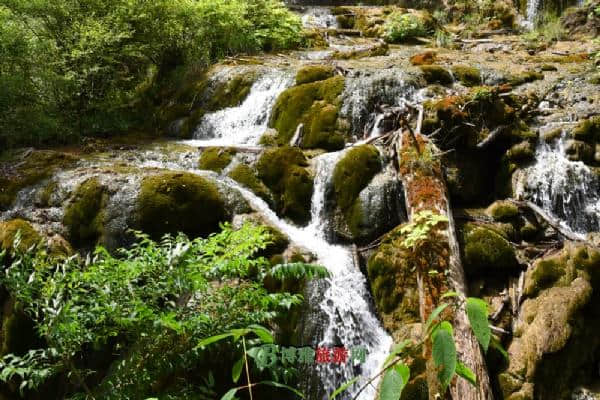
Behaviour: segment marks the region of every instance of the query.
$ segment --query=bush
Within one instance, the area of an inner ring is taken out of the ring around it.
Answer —
[[[426,27],[422,20],[417,15],[411,14],[404,14],[397,12],[391,14],[388,20],[384,26],[385,32],[385,40],[392,43],[402,42],[419,36],[425,36],[428,32]]]

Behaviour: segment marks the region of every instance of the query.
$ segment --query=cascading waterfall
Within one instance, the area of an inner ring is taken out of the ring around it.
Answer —
[[[526,28],[532,29],[535,24],[539,14],[541,4],[541,0],[527,0],[526,21]]]
[[[201,120],[194,133],[194,140],[186,142],[192,146],[198,143],[217,146],[224,145],[255,145],[266,130],[272,107],[280,93],[293,84],[293,76],[289,71],[273,70],[260,76],[252,86],[248,96],[239,106],[227,108],[205,115]]]
[[[321,313],[326,316],[324,335],[320,342],[321,346],[331,347],[336,346],[344,346],[348,349],[355,346],[362,346],[368,351],[365,364],[353,366],[349,363],[344,366],[338,366],[334,364],[326,364],[316,367],[325,392],[330,394],[340,385],[358,374],[367,378],[376,374],[383,362],[392,343],[392,339],[382,328],[372,308],[366,280],[358,266],[354,264],[350,250],[345,246],[330,244],[327,239],[327,218],[325,214],[325,192],[334,167],[342,152],[323,154],[316,159],[317,169],[311,207],[311,222],[305,227],[301,228],[290,224],[278,217],[263,200],[233,181],[227,179],[228,184],[237,188],[251,205],[258,211],[272,224],[293,239],[295,243],[308,249],[316,255],[319,263],[327,267],[331,275],[328,281],[328,287],[322,295],[323,299],[319,305]],[[361,395],[360,399],[370,400],[375,397],[375,385],[368,387]]]
[[[600,178],[587,166],[582,162],[569,160],[565,154],[564,144],[565,138],[561,138],[556,144],[540,143],[536,151],[536,160],[533,165],[518,172],[516,179],[516,194],[518,198],[531,200],[564,221],[572,230],[582,233],[600,230]]]
[[[302,22],[304,27],[311,28],[326,28],[335,29],[339,27],[336,16],[332,15],[330,8],[326,7],[309,7],[302,15]]]

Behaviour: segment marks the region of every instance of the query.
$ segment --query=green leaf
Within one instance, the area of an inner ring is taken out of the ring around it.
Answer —
[[[298,390],[287,385],[272,381],[262,381],[257,384],[262,384],[279,388],[283,388],[288,390],[292,392],[301,398],[304,398],[304,395],[299,391]]]
[[[221,400],[230,400],[234,399],[237,392],[239,388],[234,388],[230,390],[225,394],[225,395],[221,397]]]
[[[383,364],[384,368],[396,357],[403,352],[404,348],[411,343],[410,342],[409,340],[405,340],[397,344],[394,344],[390,353],[385,360]]]
[[[248,328],[252,330],[252,332],[256,334],[262,341],[264,343],[265,343],[269,344],[274,342],[274,339],[270,331],[264,327],[259,325],[253,324],[254,325],[249,325]]]
[[[336,397],[358,381],[359,377],[356,377],[346,382],[339,387],[329,396],[329,400],[332,400],[336,398]]]
[[[456,374],[464,378],[472,384],[473,386],[477,386],[477,378],[474,372],[467,366],[461,362],[460,361],[457,363],[456,370]]]
[[[401,377],[404,384],[405,385],[409,382],[410,378],[410,369],[407,365],[403,363],[399,363],[393,367],[398,373]]]
[[[406,383],[403,380],[402,376],[399,371],[394,368],[390,368],[385,374],[381,386],[379,400],[399,400],[403,390]]]
[[[199,342],[196,347],[204,347],[208,345],[222,340],[233,336],[233,333],[229,332],[230,333],[219,334],[221,335],[215,335],[204,339]]]
[[[438,377],[444,394],[455,373],[457,360],[456,349],[454,339],[452,334],[448,329],[448,325],[452,329],[450,325],[447,321],[441,323],[439,328],[434,331],[432,335],[433,347],[432,354],[435,366],[438,368]]]
[[[470,323],[472,329],[478,341],[486,353],[488,349],[491,337],[491,330],[488,321],[488,316],[487,303],[481,299],[475,298],[468,298],[466,302],[466,310]]]
[[[459,296],[457,292],[451,291],[449,291],[445,293],[441,296],[441,299],[449,298],[453,297],[457,297]]]
[[[507,352],[503,347],[499,341],[495,336],[492,336],[491,341],[491,347],[497,350],[497,351],[501,353],[501,354],[507,363],[509,360],[509,356]]]
[[[427,336],[430,332],[431,325],[433,322],[441,313],[443,311],[450,305],[446,303],[442,303],[437,307],[432,312],[427,320],[423,330]]]
[[[242,370],[244,361],[244,356],[234,363],[234,365],[232,369],[232,376],[233,382],[237,383],[241,375]]]

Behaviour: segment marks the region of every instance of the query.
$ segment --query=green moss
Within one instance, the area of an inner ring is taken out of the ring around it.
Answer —
[[[588,142],[600,141],[600,117],[594,117],[581,121],[571,132],[571,137],[574,139],[583,141]]]
[[[27,352],[38,341],[35,332],[35,327],[33,323],[22,310],[11,309],[8,315],[3,316],[1,323],[0,340],[0,357],[7,354],[12,354],[21,355]]]
[[[544,74],[539,72],[533,71],[527,71],[522,73],[511,76],[508,81],[509,84],[514,87],[527,83],[533,82],[537,80],[544,80]]]
[[[278,131],[277,143],[281,145],[288,144],[300,123],[303,124],[303,148],[323,148],[329,150],[337,150],[342,148],[345,142],[343,133],[338,130],[336,125],[340,104],[339,97],[342,93],[344,88],[344,79],[341,75],[321,81],[304,84],[287,89],[279,96],[273,109],[270,125]]]
[[[352,215],[351,209],[359,194],[368,184],[375,175],[381,171],[382,165],[381,159],[377,148],[371,145],[364,145],[355,147],[350,150],[339,160],[334,169],[333,174],[333,192],[336,205],[348,216]],[[349,225],[352,225],[352,218]]]
[[[251,190],[256,195],[272,205],[273,199],[268,189],[258,178],[255,171],[246,164],[240,164],[231,170],[228,176],[237,182]]]
[[[481,85],[482,81],[481,74],[478,68],[472,67],[462,65],[452,66],[452,73],[454,74],[455,78],[459,80],[463,85],[468,86],[476,86]]]
[[[496,272],[505,272],[516,267],[518,263],[515,256],[515,250],[507,240],[499,234],[488,228],[472,224],[466,224],[463,231],[464,255],[464,259],[465,269],[467,273],[481,275]]]
[[[207,102],[203,108],[208,111],[216,111],[225,108],[238,106],[243,102],[250,92],[252,86],[256,80],[257,76],[255,73],[249,73],[236,75],[226,82],[219,84],[215,89]]]
[[[235,151],[226,148],[218,147],[213,147],[203,150],[199,160],[199,169],[211,170],[219,173],[228,166],[232,159],[235,154]]]
[[[518,163],[532,160],[534,157],[534,150],[533,146],[530,141],[526,140],[512,146],[507,152],[507,156],[510,160]]]
[[[24,188],[34,185],[51,176],[56,170],[66,168],[71,165],[76,161],[75,157],[69,154],[52,151],[34,151],[27,155],[23,160],[17,157],[11,157],[6,163],[8,173],[3,173],[0,177],[0,210],[8,209],[15,199],[18,192]],[[0,170],[4,170],[2,163],[0,163]],[[13,167],[18,164],[18,167]]]
[[[298,85],[320,81],[333,77],[334,73],[334,68],[330,65],[309,65],[302,68],[297,72],[296,79],[296,84]]]
[[[30,223],[21,219],[14,219],[11,220],[0,222],[0,250],[8,250],[13,248],[16,235],[18,231],[20,235],[20,242],[19,249],[23,251],[40,242],[41,238],[40,234],[36,231]]]
[[[271,191],[275,198],[276,207],[279,213],[290,218],[296,223],[305,224],[310,218],[310,208],[313,186],[312,178],[305,168],[307,164],[306,159],[299,148],[285,146],[278,148],[270,149],[264,152],[257,163],[258,176]]]
[[[597,74],[593,74],[588,80],[591,84],[600,85],[600,73],[595,73]]]
[[[436,83],[445,84],[452,84],[453,80],[452,76],[449,71],[442,67],[437,65],[421,65],[420,68],[423,74],[424,79],[430,84]]]
[[[137,215],[139,228],[156,239],[166,233],[182,232],[192,237],[204,236],[218,230],[219,223],[228,220],[224,201],[221,196],[216,185],[208,179],[189,173],[167,172],[148,177],[142,181],[137,203]]]
[[[557,71],[558,69],[557,67],[551,64],[544,64],[541,66],[541,70],[544,71]]]
[[[486,213],[495,220],[502,221],[510,220],[519,215],[519,208],[513,202],[504,200],[498,200],[493,203],[487,208]]]
[[[388,331],[394,331],[409,323],[419,322],[419,301],[416,277],[411,264],[411,254],[400,244],[403,238],[399,233],[401,225],[385,236],[379,248],[369,259],[367,265],[367,270],[372,293],[377,309],[382,317],[385,326]]]
[[[69,233],[69,239],[76,247],[92,244],[96,244],[102,237],[104,230],[104,210],[108,197],[106,187],[99,182],[97,178],[90,178],[84,182],[78,187],[73,196],[65,211],[63,222]]]

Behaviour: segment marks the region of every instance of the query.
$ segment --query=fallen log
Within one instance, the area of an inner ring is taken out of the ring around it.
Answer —
[[[546,212],[540,207],[534,203],[530,201],[526,201],[510,200],[518,206],[528,208],[530,209],[553,228],[566,238],[573,241],[588,241],[584,235],[574,232],[569,228],[563,224],[557,219],[553,217]]]
[[[419,294],[419,310],[421,321],[425,323],[435,308],[444,301],[442,295],[451,290],[458,294],[457,308],[451,311],[449,306],[441,316],[453,324],[457,352],[461,361],[475,373],[477,378],[477,386],[472,385],[463,378],[453,379],[448,392],[445,397],[439,397],[440,386],[435,365],[432,356],[432,344],[428,339],[423,347],[424,357],[427,361],[427,379],[430,399],[449,398],[456,400],[493,400],[486,364],[480,346],[473,333],[465,309],[466,285],[448,192],[444,178],[442,165],[439,157],[432,157],[440,151],[422,134],[406,131],[400,135],[395,147],[398,157],[399,175],[402,183],[409,221],[412,221],[417,213],[428,210],[447,218],[448,222],[436,225],[432,238],[413,251],[412,257],[416,269]]]

